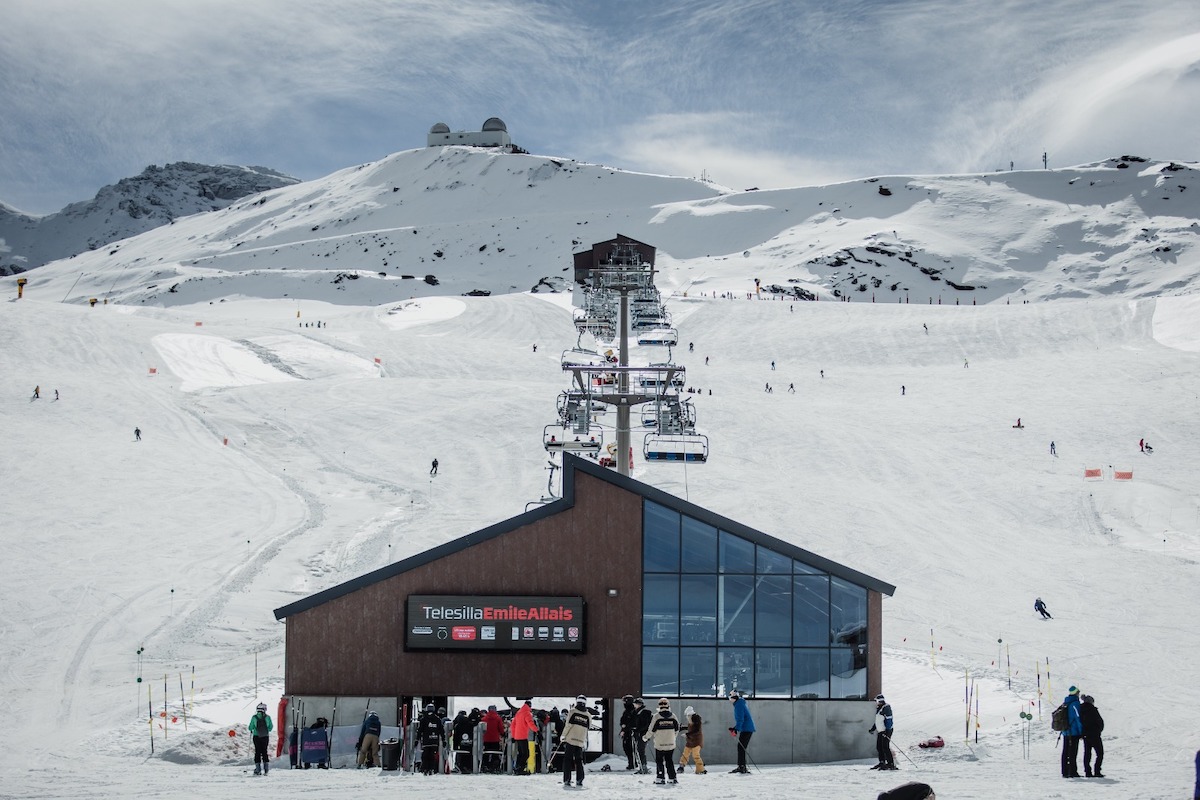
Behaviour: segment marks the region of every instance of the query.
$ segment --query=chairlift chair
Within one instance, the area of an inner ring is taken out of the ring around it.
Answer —
[[[677,461],[702,463],[707,461],[709,449],[708,436],[696,433],[688,433],[668,434],[655,432],[646,434],[643,447],[644,458],[648,461]]]
[[[543,438],[544,448],[549,452],[563,451],[574,452],[597,452],[603,447],[603,431],[597,428],[591,432],[577,434],[569,428],[559,425],[548,425],[544,427]]]

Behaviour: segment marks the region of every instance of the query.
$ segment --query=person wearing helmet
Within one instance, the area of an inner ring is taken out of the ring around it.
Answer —
[[[638,774],[648,774],[649,770],[646,760],[646,735],[652,725],[653,719],[652,713],[645,705],[643,698],[639,697],[634,699],[634,706],[636,710],[634,728],[635,742],[638,765]]]
[[[361,769],[365,766],[371,769],[377,765],[382,766],[382,761],[380,757],[380,745],[381,721],[376,712],[372,710],[365,715],[356,745],[357,759],[357,767]]]
[[[423,714],[418,718],[416,735],[421,749],[421,769],[423,774],[427,776],[437,774],[440,768],[441,749],[446,743],[445,727],[433,704],[428,704]]]
[[[644,738],[648,740],[653,738],[656,761],[656,776],[655,783],[661,785],[666,783],[677,784],[674,763],[674,750],[680,727],[679,721],[672,713],[668,699],[662,697],[658,702],[658,712]]]
[[[891,706],[887,702],[884,695],[880,694],[875,697],[876,707],[876,715],[874,723],[868,732],[876,734],[877,738],[876,744],[879,763],[871,768],[881,770],[897,770],[890,745],[894,721]]]
[[[634,734],[636,715],[633,695],[626,694],[623,698],[624,709],[620,718],[620,736],[624,752],[627,758],[626,770],[634,770],[636,766],[634,758]]]
[[[729,691],[728,698],[733,704],[735,725],[729,729],[738,739],[737,766],[730,772],[744,774],[748,773],[747,762],[748,747],[751,738],[756,729],[745,699],[737,689]]]
[[[256,713],[252,716],[248,727],[253,740],[255,765],[254,775],[266,775],[269,770],[269,759],[268,754],[269,736],[273,726],[272,720],[267,713],[267,704],[259,703],[256,708]]]
[[[563,752],[562,768],[564,788],[572,786],[572,771],[574,771],[575,785],[582,788],[585,775],[583,753],[587,743],[587,738],[594,716],[588,707],[586,696],[580,695],[567,715],[561,735],[561,745]]]

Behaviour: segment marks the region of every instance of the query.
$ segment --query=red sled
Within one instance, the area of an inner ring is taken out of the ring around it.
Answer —
[[[940,735],[933,738],[922,741],[917,745],[921,748],[939,748],[944,747],[944,741]]]

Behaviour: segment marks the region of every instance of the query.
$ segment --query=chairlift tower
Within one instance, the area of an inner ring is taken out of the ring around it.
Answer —
[[[591,272],[594,287],[618,293],[620,299],[618,364],[622,369],[617,370],[617,392],[602,401],[615,404],[617,410],[616,433],[616,465],[619,475],[630,476],[629,455],[631,445],[630,406],[649,401],[644,392],[631,394],[629,383],[629,293],[653,288],[654,269],[652,264],[644,262],[636,246],[630,243],[613,243],[608,259]],[[577,372],[577,380],[582,376]]]

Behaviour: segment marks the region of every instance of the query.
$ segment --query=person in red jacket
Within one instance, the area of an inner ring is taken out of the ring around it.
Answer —
[[[481,765],[481,772],[499,774],[502,770],[501,747],[504,731],[504,722],[495,705],[490,705],[482,720],[484,728],[483,737],[483,755]]]
[[[532,713],[532,700],[526,700],[516,713],[513,719],[510,731],[512,738],[517,743],[517,756],[514,775],[527,775],[531,773],[529,765],[531,760],[530,741],[536,741],[538,727]]]

